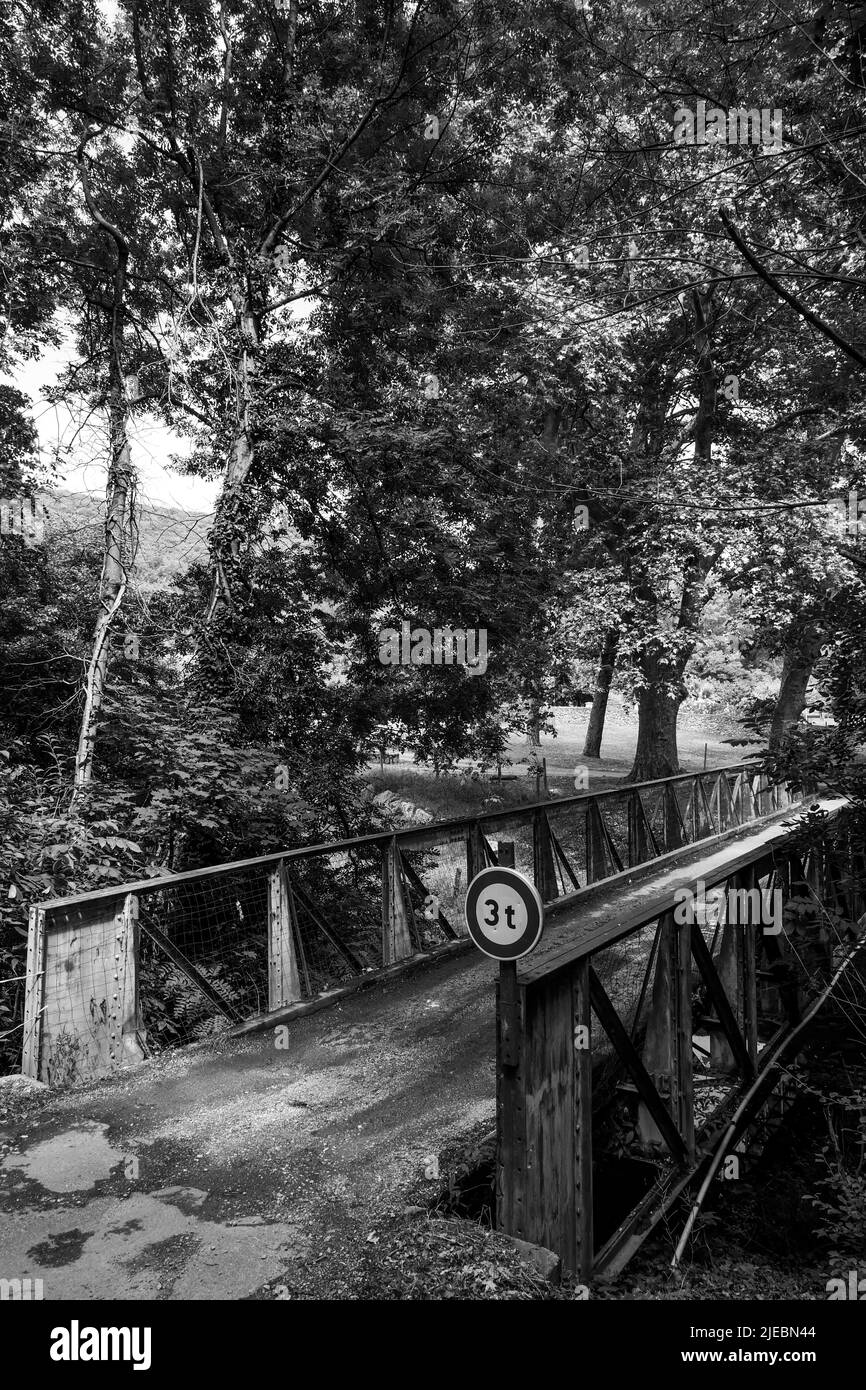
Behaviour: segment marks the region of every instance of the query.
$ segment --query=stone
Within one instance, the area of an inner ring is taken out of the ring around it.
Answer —
[[[516,1237],[507,1235],[503,1237],[516,1251],[526,1265],[531,1265],[549,1284],[558,1285],[561,1280],[562,1261],[560,1257],[550,1250],[539,1245],[524,1241]]]
[[[401,1210],[400,1215],[401,1220],[408,1222],[415,1220],[423,1216],[427,1215],[427,1208],[417,1205],[408,1205]]]
[[[152,1197],[160,1201],[174,1206],[185,1215],[191,1216],[196,1214],[201,1210],[208,1195],[207,1191],[188,1186],[172,1186],[150,1193]]]
[[[0,1099],[4,1094],[23,1095],[46,1092],[50,1089],[47,1084],[26,1076],[16,1074],[7,1076],[0,1076]]]

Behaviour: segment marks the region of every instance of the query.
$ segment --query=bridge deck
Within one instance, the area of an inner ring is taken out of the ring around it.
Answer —
[[[346,1240],[362,1250],[374,1219],[407,1203],[407,1188],[423,1174],[425,1159],[474,1125],[494,1123],[494,963],[473,951],[378,986],[289,1024],[287,1050],[277,1050],[272,1031],[224,1040],[215,1048],[170,1053],[124,1074],[47,1097],[42,1108],[0,1127],[0,1239],[6,1276],[42,1277],[47,1298],[238,1298],[278,1281],[303,1288],[305,1261],[345,1259]],[[548,960],[560,952],[578,950],[613,917],[619,931],[638,902],[701,875],[707,878],[781,835],[781,819],[688,849],[617,880],[585,891],[552,913],[543,949]]]
[[[518,966],[519,977],[528,981],[625,936],[645,919],[647,902],[658,902],[659,912],[673,908],[676,889],[693,886],[700,877],[708,889],[754,859],[757,853],[771,853],[774,844],[785,841],[796,812],[789,808],[762,822],[759,828],[747,825],[720,837],[678,850],[578,891],[548,908],[545,938],[533,954]],[[821,808],[832,815],[845,804],[844,799],[821,801]]]

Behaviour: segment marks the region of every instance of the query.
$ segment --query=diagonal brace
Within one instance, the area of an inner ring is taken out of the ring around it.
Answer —
[[[656,1089],[610,999],[594,970],[590,966],[589,975],[591,1005],[621,1060],[630,1074],[641,1097],[675,1159],[681,1162],[687,1158],[687,1147],[659,1093]]]
[[[693,923],[691,929],[691,949],[722,1026],[736,1058],[739,1067],[745,1077],[751,1079],[755,1074],[755,1069],[726,992],[714,965],[699,924]]]

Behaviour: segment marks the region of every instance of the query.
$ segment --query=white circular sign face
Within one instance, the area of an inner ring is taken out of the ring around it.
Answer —
[[[469,934],[481,951],[497,960],[513,960],[529,953],[537,944],[543,930],[543,906],[535,886],[514,869],[492,867],[482,871],[473,878],[467,890],[465,914]]]

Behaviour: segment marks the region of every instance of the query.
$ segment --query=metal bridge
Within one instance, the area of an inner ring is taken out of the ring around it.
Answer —
[[[466,885],[477,871],[502,857],[534,880],[547,906],[546,938],[499,1001],[496,1052],[498,1133],[497,1222],[501,1229],[556,1249],[585,1279],[613,1275],[687,1186],[718,1167],[724,1152],[740,1147],[783,1072],[811,1007],[859,947],[860,906],[854,849],[802,848],[788,794],[750,763],[289,851],[46,902],[31,909],[23,1072],[58,1086],[103,1075],[172,1047],[276,1025],[431,962],[472,951],[461,916]],[[674,902],[701,879],[706,888],[781,895],[780,931],[766,934],[748,922],[713,922],[704,898],[685,924]],[[644,1166],[646,1195],[608,1232],[594,1214],[593,1181],[613,1147]]]

